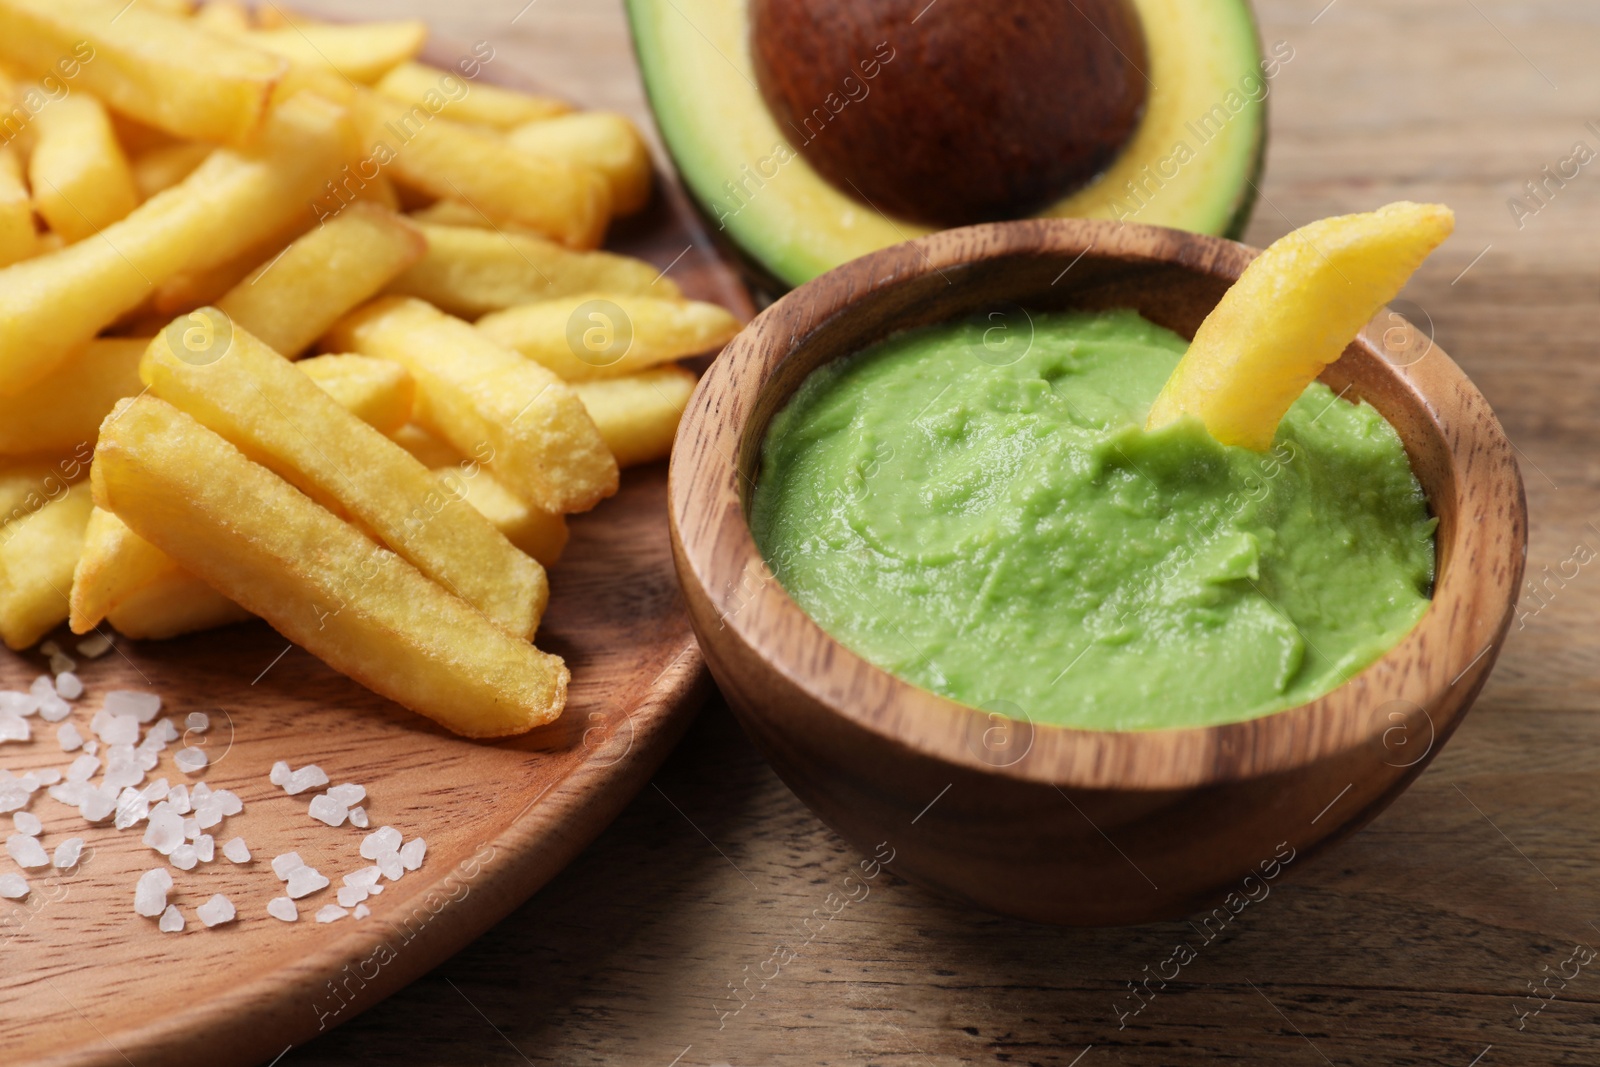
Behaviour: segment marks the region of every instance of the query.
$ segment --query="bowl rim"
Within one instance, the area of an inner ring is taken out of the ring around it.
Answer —
[[[1427,720],[1427,744],[1421,756],[1389,766],[1418,769],[1451,732],[1488,675],[1515,612],[1527,547],[1526,503],[1513,449],[1484,397],[1438,345],[1406,367],[1383,359],[1375,340],[1394,327],[1393,315],[1375,318],[1349,348],[1376,358],[1405,393],[1421,403],[1448,454],[1458,515],[1449,544],[1439,543],[1436,559],[1454,561],[1437,576],[1431,602],[1413,630],[1374,663],[1318,699],[1241,722],[1135,731],[1095,730],[1028,723],[1022,754],[997,763],[987,743],[973,744],[1001,722],[991,713],[920,688],[865,660],[825,631],[788,595],[755,545],[742,502],[740,456],[750,455],[749,424],[783,363],[827,324],[862,301],[922,278],[1004,258],[1113,259],[1133,268],[1172,266],[1231,282],[1260,251],[1229,240],[1139,224],[1077,219],[1040,219],[985,224],[936,233],[861,257],[796,288],[766,309],[729,343],[696,388],[677,429],[669,476],[670,529],[680,579],[692,603],[700,595],[718,619],[713,633],[698,616],[694,623],[714,667],[720,643],[733,641],[828,712],[887,740],[970,771],[1077,789],[1181,789],[1293,771],[1364,745],[1393,756],[1392,733],[1403,727],[1402,745]],[[1469,699],[1444,700],[1460,685]]]

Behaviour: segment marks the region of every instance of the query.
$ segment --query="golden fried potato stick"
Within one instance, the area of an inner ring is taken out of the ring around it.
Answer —
[[[429,246],[425,257],[389,284],[390,293],[419,297],[455,316],[474,319],[491,312],[539,300],[596,290],[672,298],[682,295],[677,285],[658,268],[642,260],[606,252],[576,252],[529,233],[503,227],[498,230],[484,220],[482,227],[426,224],[420,226]],[[468,207],[476,218],[484,218]]]
[[[351,314],[331,331],[326,341],[331,348],[395,360],[408,368],[417,382],[417,421],[467,456],[480,456],[485,446],[493,450],[484,463],[502,484],[522,499],[546,511],[567,513],[586,510],[617,490],[618,468],[577,395],[551,372],[516,353],[498,346],[469,324],[415,299],[385,297]]]
[[[409,423],[414,405],[415,385],[410,373],[399,363],[352,354],[326,354],[297,361],[296,367],[352,414],[385,435],[390,435]]]
[[[649,150],[637,127],[625,116],[611,112],[587,111],[527,123],[510,132],[506,137],[512,146],[535,157],[558,160],[592,169],[604,175],[611,186],[613,212],[619,216],[633,214],[648,205],[653,185],[653,170]]]
[[[29,192],[22,178],[21,164],[14,150],[9,145],[0,145],[0,267],[29,258],[37,252],[39,244]]]
[[[660,364],[718,350],[740,331],[740,321],[719,305],[704,302],[603,292],[590,292],[521,305],[479,318],[477,327],[502,346],[516,350],[570,382],[627,376]]]
[[[62,362],[44,378],[15,394],[0,397],[0,455],[23,455],[43,451],[67,453],[79,448],[92,449],[101,423],[120,399],[138,394],[143,388],[137,368],[147,342],[134,338],[96,338]]]
[[[572,106],[556,98],[521,92],[469,79],[458,73],[415,62],[404,62],[388,71],[376,84],[377,91],[396,100],[417,104],[457,122],[509,130],[529,123],[571,113]]]
[[[88,475],[92,446],[72,456],[32,456],[0,460],[0,527],[25,517],[64,495],[72,485]]]
[[[475,607],[514,637],[530,639],[548,600],[548,582],[541,565],[514,547],[492,524],[468,504],[444,492],[434,474],[398,446],[344,408],[291,363],[212,307],[178,320],[148,345],[140,372],[153,395],[174,405],[324,506],[350,517],[363,529],[430,578]]]
[[[680,417],[696,385],[696,377],[684,368],[672,366],[654,368],[632,376],[575,383],[574,387],[620,466],[624,468],[665,458],[670,454]]]
[[[497,222],[522,225],[573,249],[594,249],[603,238],[611,213],[610,185],[604,176],[593,170],[520,152],[493,133],[480,131],[434,114],[423,104],[409,104],[368,90],[358,93],[352,107],[365,142],[374,146],[373,157],[396,183],[439,197],[454,197],[472,204]]]
[[[29,160],[28,175],[36,209],[50,227],[69,243],[87,238],[130,213],[140,200],[129,163],[114,134],[105,106],[88,94],[74,93],[49,103],[34,118],[31,129],[36,140]]]
[[[70,592],[70,624],[74,633],[87,633],[105,619],[125,636],[138,639],[165,639],[193,631],[218,627],[250,618],[250,614],[185,570],[164,553],[133,532],[117,515],[96,506],[89,519]]]
[[[68,616],[68,594],[93,502],[88,491],[79,486],[27,516],[0,527],[0,639],[13,651],[31,647]]]
[[[234,323],[254,334],[283,356],[295,358],[348,311],[365,302],[426,253],[426,242],[417,228],[396,214],[371,204],[358,203],[291,243],[288,247],[226,293],[216,304]]]
[[[514,735],[554,720],[564,707],[570,674],[561,660],[507,634],[467,604],[181,412],[157,398],[143,397],[126,401],[108,421],[99,443],[92,475],[95,503],[118,514],[131,528],[218,590],[333,667],[365,686],[465,736],[484,738]]]
[[[346,24],[312,23],[299,24],[297,19],[296,24],[274,29],[246,29],[236,39],[246,44],[286,58],[297,65],[326,70],[354,82],[366,84],[377,81],[392,69],[417,55],[427,39],[427,25],[419,20]]]
[[[131,161],[133,179],[141,201],[177,184],[194,171],[214,150],[214,146],[196,142],[181,142],[148,149],[134,156]]]
[[[299,97],[278,108],[263,136],[259,155],[219,150],[179,184],[154,197],[92,239],[0,269],[0,395],[13,394],[39,380],[103,328],[143,303],[153,286],[181,271],[201,269],[224,261],[308,211],[308,201],[345,158],[350,130],[343,111],[313,97]]]
[[[259,49],[231,42],[187,20],[120,0],[0,0],[0,57],[38,75],[54,73],[63,57],[75,57],[74,91],[85,90],[118,111],[181,138],[237,145],[247,142],[259,132],[275,85],[285,74],[287,62]]]

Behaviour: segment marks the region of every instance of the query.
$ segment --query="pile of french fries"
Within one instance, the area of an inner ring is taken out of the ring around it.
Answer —
[[[194,10],[173,0],[0,0],[0,639],[21,650],[66,620],[78,634],[109,624],[128,638],[166,638],[257,616],[346,675],[468,737],[515,735],[560,715],[569,678],[564,662],[532,645],[571,515],[616,492],[620,468],[664,458],[695,377],[675,361],[718,349],[739,327],[722,307],[690,301],[652,264],[596,250],[613,216],[639,210],[652,195],[649,152],[629,121],[485,83],[493,49],[480,44],[450,67],[418,63],[426,28],[416,22],[340,25],[219,1]]]

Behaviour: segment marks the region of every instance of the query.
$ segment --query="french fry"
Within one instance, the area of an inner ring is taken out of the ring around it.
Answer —
[[[479,318],[477,327],[498,343],[536,361],[569,382],[625,376],[664,363],[717,350],[739,332],[740,323],[731,313],[716,304],[615,293],[592,292],[517,306]]]
[[[488,313],[521,304],[593,290],[672,297],[681,295],[677,285],[652,265],[641,260],[605,252],[575,252],[531,234],[488,228],[424,224],[420,226],[429,245],[426,255],[389,285],[389,293],[419,297],[458,317],[476,319]]]
[[[522,499],[548,512],[585,511],[617,490],[618,467],[575,393],[545,368],[497,345],[469,324],[418,300],[390,297],[354,312],[329,333],[329,347],[395,360],[406,366],[417,382],[417,421],[467,455],[477,456],[485,444],[494,451],[484,463],[499,481]]]
[[[0,0],[0,56],[37,75],[56,73],[74,79],[74,87],[92,94],[114,109],[179,137],[237,145],[247,142],[259,132],[275,85],[285,74],[284,59],[218,36],[189,21],[118,0]],[[62,60],[75,60],[72,72],[57,69]]]
[[[136,639],[164,639],[246,621],[253,617],[250,613],[187,572],[175,568],[175,572],[141,588],[106,613],[105,621],[126,637]]]
[[[433,471],[449,491],[459,496],[486,518],[514,545],[547,568],[557,563],[568,540],[568,528],[563,515],[543,511],[525,503],[507,490],[487,472],[468,461],[464,463],[440,468]]]
[[[344,408],[380,432],[389,435],[409,423],[414,404],[415,386],[410,374],[399,363],[351,354],[327,354],[298,361],[296,366]]]
[[[119,399],[138,394],[142,388],[137,369],[146,342],[127,338],[96,338],[61,363],[44,378],[17,393],[0,397],[0,454],[21,455],[39,451],[67,453],[82,446],[91,450],[101,424]]]
[[[629,215],[647,206],[652,190],[653,174],[649,150],[641,134],[631,121],[621,114],[594,111],[574,113],[527,123],[510,132],[506,137],[513,147],[536,157],[560,160],[592,169],[605,176],[611,187],[613,212],[619,216]]]
[[[30,257],[38,250],[38,240],[29,193],[22,179],[22,168],[14,150],[7,145],[0,145],[0,268]]]
[[[295,358],[344,314],[369,299],[425,253],[427,243],[415,227],[395,214],[369,204],[355,204],[322,226],[311,230],[224,295],[216,304],[230,318],[284,356]]]
[[[28,648],[68,617],[68,594],[93,502],[89,493],[80,487],[72,490],[29,515],[0,528],[0,638],[12,650]]]
[[[300,66],[328,71],[354,82],[368,84],[377,81],[393,68],[416,56],[428,37],[426,23],[413,20],[382,23],[374,22],[350,24],[301,23],[272,29],[246,29],[236,37],[239,41],[282,57]]]
[[[369,91],[358,94],[353,110],[367,143],[383,147],[374,156],[387,158],[386,170],[394,181],[438,197],[453,197],[467,201],[497,221],[520,224],[574,249],[593,249],[604,235],[611,209],[609,182],[597,171],[520,152],[493,133],[482,132],[437,116],[421,103],[412,105]]]
[[[214,146],[193,142],[181,142],[148,149],[131,159],[133,180],[141,199],[146,199],[179,183],[197,168],[213,150]]]
[[[145,396],[124,403],[101,437],[92,474],[95,501],[224,595],[265,620],[286,637],[360,683],[465,736],[484,738],[514,735],[556,719],[565,703],[569,672],[561,660],[509,635],[468,605],[164,401]]]
[[[32,126],[35,139],[28,170],[35,206],[48,225],[69,243],[86,238],[128,214],[140,200],[127,159],[115,137],[104,105],[91,96],[77,92],[52,102],[35,116]]]
[[[349,516],[421,572],[471,604],[513,636],[525,639],[533,635],[548,598],[548,584],[542,566],[518,550],[476,510],[445,492],[430,471],[386,437],[354,416],[299,370],[237,323],[230,326],[223,313],[209,307],[176,322],[147,348],[140,372],[154,396],[169,402],[326,507]],[[210,338],[207,344],[191,345],[196,334]]]
[[[564,516],[535,508],[518,499],[488,473],[478,460],[467,458],[413,422],[393,431],[391,438],[432,470],[452,491],[461,496],[495,525],[512,543],[548,568],[558,561],[568,539],[568,531]]]
[[[376,84],[377,91],[396,100],[422,105],[457,122],[508,130],[530,123],[570,113],[572,106],[558,99],[471,81],[458,73],[415,62],[404,62],[388,71]]]
[[[194,14],[196,24],[218,33],[229,35],[242,35],[254,29],[249,9],[238,0],[206,0]]]
[[[0,527],[25,517],[65,494],[71,486],[88,475],[92,447],[65,458],[38,456],[0,460]]]
[[[574,387],[621,468],[666,458],[670,454],[679,420],[696,384],[696,376],[680,366],[654,368],[632,376],[576,383]]]
[[[103,231],[99,240],[86,241],[0,269],[0,395],[12,394],[39,380],[106,326],[141,305],[154,285],[184,270],[196,270],[225,261],[304,213],[315,188],[345,159],[349,129],[343,111],[314,98],[300,97],[278,108],[263,138],[262,153],[247,155],[219,149],[182,182],[151,199]]]

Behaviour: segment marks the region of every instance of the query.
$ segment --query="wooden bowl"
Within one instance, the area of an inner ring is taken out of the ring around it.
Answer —
[[[748,530],[746,508],[768,422],[812,370],[900,331],[1009,303],[1035,309],[1128,307],[1188,337],[1256,253],[1237,243],[1160,228],[1080,220],[1032,220],[947,231],[858,259],[797,289],[769,308],[727,347],[698,387],[679,428],[669,487],[674,558],[708,667],[751,736],[789,786],[843,837],[909,879],[991,910],[1031,920],[1082,925],[1132,924],[1214,908],[1203,921],[1208,931],[1271,890],[1270,882],[1371,820],[1411,782],[1454,730],[1491,671],[1514,611],[1526,555],[1526,506],[1513,451],[1483,396],[1447,356],[1407,324],[1372,324],[1321,377],[1334,390],[1372,404],[1396,427],[1437,519],[1438,572],[1432,605],[1406,638],[1361,674],[1319,700],[1250,721],[1202,728],[1131,732],[1085,731],[1010,721],[919,689],[868,663],[829,636],[790,598],[765,564]]]

